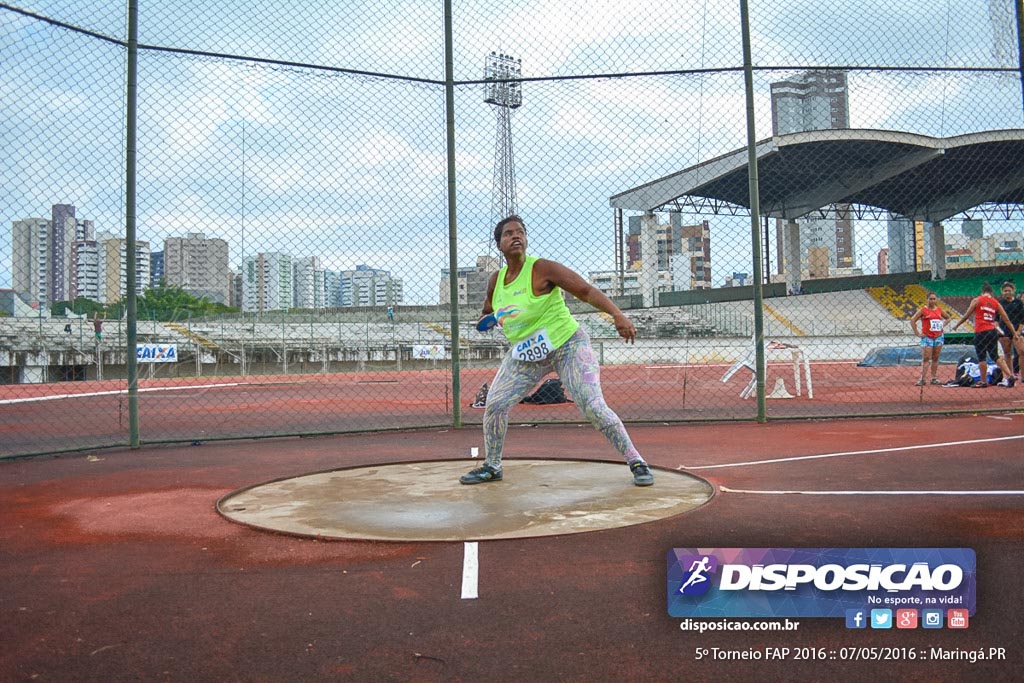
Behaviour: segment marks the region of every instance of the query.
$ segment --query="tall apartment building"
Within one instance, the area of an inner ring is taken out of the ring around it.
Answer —
[[[481,304],[486,295],[490,276],[501,268],[500,260],[496,256],[479,255],[475,266],[459,268],[456,272],[456,277],[458,305]],[[439,287],[439,305],[448,305],[451,301],[450,269],[442,269]]]
[[[11,242],[12,246],[12,288],[26,300],[46,305],[50,303],[50,249],[49,245],[50,235],[50,221],[43,218],[28,218],[12,222]]]
[[[797,75],[789,79],[771,84],[771,100],[773,135],[783,135],[805,131],[849,128],[849,111],[847,79],[844,71],[811,70]],[[838,209],[843,218],[831,219],[802,218],[798,220],[799,227],[801,260],[806,260],[810,250],[815,250],[815,261],[819,263],[823,248],[828,250],[828,263],[831,268],[852,268],[855,264],[855,251],[853,227],[848,205],[839,205]],[[778,272],[784,272],[785,237],[784,222],[777,219]],[[822,159],[821,164],[827,164],[829,159]],[[820,274],[820,265],[813,269]]]
[[[153,251],[150,258],[151,268],[150,287],[155,288],[165,279],[164,258],[164,251]]]
[[[342,306],[341,291],[341,274],[335,271],[323,270],[323,304],[325,308],[334,308]]]
[[[128,250],[127,240],[107,232],[99,232],[96,237],[98,255],[97,270],[99,276],[97,301],[107,304],[122,300],[128,293],[128,266],[127,262]],[[150,284],[150,242],[136,240],[134,245],[135,265],[135,294],[141,296]]]
[[[681,214],[674,212],[669,214],[669,223],[657,225],[657,269],[659,273],[667,271],[670,275],[668,280],[671,290],[710,289],[711,284],[710,230],[708,220],[695,225],[682,225]],[[641,247],[642,216],[632,216],[628,220],[627,248],[628,267],[633,267],[644,259]],[[666,281],[659,275],[659,282]]]
[[[229,284],[228,245],[225,240],[218,238],[207,238],[204,233],[187,233],[185,237],[172,237],[164,239],[163,262],[164,278],[167,284],[178,286],[195,297],[205,297],[211,302],[227,304],[230,298]]]
[[[930,252],[930,236],[922,221],[913,221],[907,218],[890,213],[887,220],[888,268],[890,273],[911,272],[925,270],[929,268],[927,256]]]
[[[232,271],[229,275],[229,300],[228,305],[233,308],[244,309],[243,280],[243,275]]]
[[[51,232],[49,241],[50,255],[50,285],[49,298],[50,302],[69,299],[68,288],[70,253],[71,244],[75,238],[76,210],[73,205],[61,204],[56,204],[51,206]]]
[[[640,271],[636,269],[625,270],[622,276],[616,270],[588,271],[587,278],[589,283],[610,297],[621,296],[642,296],[641,279]],[[658,279],[658,291],[672,291],[672,279],[669,271],[659,271],[657,275]]]
[[[372,268],[366,265],[357,265],[355,269],[340,272],[340,289],[342,306],[368,307],[400,305],[403,301],[402,280],[391,276],[390,271]]]
[[[57,203],[51,207],[51,219],[29,218],[12,222],[12,287],[30,300],[49,305],[56,301],[73,299],[76,295],[72,288],[77,258],[75,251],[76,242],[94,239],[93,221],[75,218],[75,206]]]
[[[242,275],[243,297],[243,310],[249,312],[284,311],[290,310],[293,305],[293,261],[291,256],[283,253],[267,252],[245,259]]]
[[[77,240],[73,243],[72,252],[72,266],[70,279],[68,300],[72,301],[77,298],[85,298],[95,301],[100,301],[100,283],[105,275],[101,272],[100,243],[94,239],[89,240]]]
[[[320,309],[325,307],[324,271],[320,267],[320,259],[316,255],[294,259],[293,264],[293,306],[297,308],[312,309]]]

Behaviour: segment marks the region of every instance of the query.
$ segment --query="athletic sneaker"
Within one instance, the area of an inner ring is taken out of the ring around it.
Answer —
[[[502,470],[494,468],[486,464],[461,476],[459,481],[463,484],[475,484],[502,480]]]
[[[925,380],[923,379],[919,379],[915,384],[915,386],[925,386]]]
[[[471,406],[473,408],[486,408],[486,402],[489,389],[488,383],[485,382],[478,391]]]
[[[998,386],[1005,387],[1013,387],[1015,384],[1015,379],[1012,377],[1007,377],[998,383]]]
[[[943,383],[937,378],[932,378],[930,383],[933,385],[940,385]]]
[[[634,480],[634,484],[638,486],[649,486],[654,484],[654,478],[647,463],[640,461],[630,464],[630,469],[633,474]]]

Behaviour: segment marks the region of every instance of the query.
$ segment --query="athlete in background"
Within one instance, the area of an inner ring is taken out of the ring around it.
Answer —
[[[1021,354],[1024,354],[1024,341],[1021,337],[1024,333],[1024,301],[1016,295],[1014,281],[1008,280],[1002,284],[1000,302],[1010,321],[1013,329],[1006,327],[1000,320],[999,331],[999,341],[1003,353],[1007,360],[1007,365],[1011,366],[1013,381],[1019,380],[1019,362]],[[1014,340],[1012,332],[1016,331],[1018,337]]]
[[[954,325],[953,331],[974,314],[974,347],[977,355],[981,379],[973,386],[977,388],[987,388],[987,360],[990,356],[1001,369],[1007,381],[1005,386],[1012,387],[1015,383],[1011,372],[999,353],[999,332],[996,326],[996,320],[1002,320],[1009,329],[1013,327],[999,301],[994,298],[992,286],[987,281],[982,284],[980,296],[974,298],[961,319]],[[1021,339],[1016,330],[1011,337],[1015,340]]]
[[[948,312],[941,309],[938,304],[938,296],[930,290],[927,294],[927,303],[918,310],[910,320],[911,327],[915,335],[919,337],[922,350],[921,376],[915,386],[924,386],[926,374],[930,366],[931,383],[936,385],[941,384],[937,377],[938,365],[940,353],[944,343],[944,326],[952,317]],[[918,331],[917,324],[919,320],[922,328]]]

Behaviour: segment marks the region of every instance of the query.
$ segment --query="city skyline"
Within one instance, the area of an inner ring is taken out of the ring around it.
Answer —
[[[285,252],[257,252],[233,269],[228,262],[230,245],[225,239],[187,232],[184,236],[166,236],[161,250],[150,250],[149,242],[139,241],[136,251],[137,291],[140,295],[160,279],[198,297],[250,311],[398,305],[404,304],[404,278],[368,264],[337,270],[322,267],[320,256],[298,256]],[[108,305],[121,299],[125,291],[125,239],[106,231],[96,231],[93,220],[77,217],[76,206],[53,204],[51,213],[66,223],[63,231],[54,231],[52,219],[28,218],[12,222],[12,263],[25,262],[29,267],[15,270],[19,286],[12,287],[30,303],[32,291],[56,291],[46,278],[54,270],[53,255],[63,253],[64,265],[60,270],[69,284],[69,298],[42,300],[48,303],[82,297]],[[655,217],[657,260],[655,285],[660,292],[716,287],[711,277],[715,262],[710,245],[711,226],[707,220],[695,225],[683,225],[683,214],[668,211],[667,224]],[[1024,262],[1024,233],[986,230],[983,220],[968,219],[945,225],[947,267]],[[930,269],[929,232],[922,223],[891,216],[887,221],[887,245],[872,255],[878,264],[885,262],[885,273]],[[639,292],[643,259],[642,216],[630,216],[626,238],[627,266],[624,281],[611,268],[586,271],[587,280],[609,294]],[[498,257],[478,254],[475,266],[460,267],[456,276],[460,304],[474,304],[483,297],[490,274],[501,267]],[[450,303],[449,268],[438,273],[435,305]],[[716,286],[729,287],[745,283],[745,271],[733,271]],[[52,246],[57,234],[75,238],[61,249]],[[852,274],[849,268],[835,274]],[[110,273],[106,264],[116,264]]]
[[[253,253],[288,250],[298,257],[318,256],[326,269],[341,270],[364,264],[403,273],[407,302],[435,301],[438,271],[450,267],[441,18],[436,2],[377,3],[372,12],[355,3],[350,14],[318,18],[294,12],[270,33],[237,5],[148,4],[140,23],[151,45],[188,45],[233,55],[258,44],[261,57],[432,80],[427,82],[140,49],[139,167],[136,221],[139,239],[160,245],[169,234],[203,233],[224,238],[234,266]],[[737,11],[732,0],[685,6],[642,0],[625,8],[601,2],[584,8],[543,1],[492,16],[471,3],[460,9],[455,58],[455,147],[458,268],[493,250],[490,217],[494,140],[493,112],[480,99],[480,62],[502,35],[501,53],[522,56],[522,89],[530,104],[516,114],[516,171],[518,198],[536,252],[583,272],[614,268],[613,216],[607,198],[646,179],[661,177],[744,145],[746,129]],[[1003,127],[1024,127],[1019,83],[991,25],[987,1],[972,0],[947,7],[835,5],[826,14],[783,3],[752,3],[752,33],[755,70],[756,137],[771,136],[770,84],[811,68],[845,64],[850,98],[849,126],[943,136]],[[10,96],[0,99],[2,134],[10,152],[0,165],[5,221],[36,214],[41,196],[74,203],[99,226],[124,233],[123,54],[116,46],[21,15],[3,11],[10,67],[0,79]],[[748,218],[694,214],[685,223],[712,222],[711,248],[718,273],[752,272]],[[856,220],[855,262],[867,267],[886,242],[886,220]],[[92,29],[120,36],[124,25],[117,10],[86,22]],[[0,288],[12,283],[9,232],[0,235]],[[1007,74],[961,74],[949,68],[1008,68]],[[404,44],[395,47],[388,25],[403,28]],[[63,15],[60,1],[51,10],[74,25],[86,20]],[[627,79],[596,76],[643,72]],[[948,35],[949,22],[968,30]]]

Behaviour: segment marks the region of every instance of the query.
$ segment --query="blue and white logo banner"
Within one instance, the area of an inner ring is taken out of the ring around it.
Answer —
[[[178,361],[177,348],[177,344],[167,344],[137,343],[137,362],[144,363],[174,363]]]
[[[444,360],[448,358],[448,351],[445,346],[440,344],[426,345],[417,344],[412,346],[412,358],[419,360]]]
[[[669,616],[676,617],[845,617],[848,609],[897,608],[961,608],[975,614],[976,558],[973,549],[959,548],[674,548],[668,552],[667,599]]]

